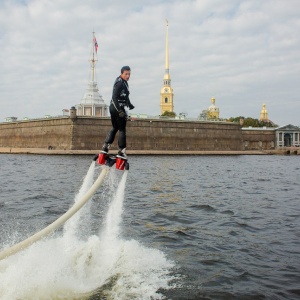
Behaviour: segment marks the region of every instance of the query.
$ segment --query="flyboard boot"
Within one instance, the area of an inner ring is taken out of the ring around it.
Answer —
[[[96,160],[98,164],[104,165],[106,162],[107,157],[108,159],[108,153],[110,146],[110,144],[104,143],[104,144],[99,154],[96,154],[93,159],[95,162]]]
[[[119,149],[118,153],[116,157],[116,168],[119,170],[129,170],[129,164],[127,160],[126,149],[126,148],[122,149]]]
[[[100,153],[99,152],[98,160],[98,164],[103,165],[107,164],[106,163],[106,159],[107,160],[109,156],[108,153],[110,146],[110,144],[104,143],[104,144]]]

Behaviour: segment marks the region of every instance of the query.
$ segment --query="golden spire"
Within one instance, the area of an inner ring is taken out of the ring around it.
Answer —
[[[169,69],[169,54],[168,37],[168,21],[166,18],[166,56],[165,60],[166,58],[165,65],[165,72],[164,79],[170,80]]]
[[[220,113],[219,109],[215,104],[216,99],[214,98],[215,97],[211,98],[211,103],[212,103],[209,107],[207,111],[207,115],[208,119],[219,119],[219,113]]]
[[[173,112],[174,111],[174,107],[173,98],[174,97],[173,90],[171,86],[171,80],[169,70],[169,55],[168,34],[168,21],[166,18],[166,49],[165,56],[166,54],[165,61],[165,71],[163,81],[163,86],[161,89],[160,98],[160,102],[161,114],[162,114],[167,111],[169,112]]]
[[[264,121],[268,122],[269,121],[268,117],[268,113],[266,108],[266,104],[264,103],[263,102],[262,109],[260,115],[260,121]]]

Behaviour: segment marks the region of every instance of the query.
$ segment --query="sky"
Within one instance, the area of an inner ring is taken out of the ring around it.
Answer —
[[[258,118],[264,102],[271,120],[280,126],[288,124],[300,126],[300,0],[294,0],[183,0],[123,0],[0,0],[0,122],[4,122],[6,117],[14,116],[18,119],[62,115],[62,110],[80,103],[90,77],[90,67],[89,62],[92,45],[92,32],[94,31],[99,46],[97,57],[96,74],[100,93],[108,105],[111,98],[112,86],[123,65],[131,66],[130,99],[135,107],[134,114],[160,115],[160,91],[164,81],[166,18],[169,22],[169,49],[171,84],[174,92],[174,110],[177,114],[185,112],[191,118],[197,118],[201,112],[209,106],[212,97],[216,98],[216,104],[220,109],[220,118],[227,118],[240,116]]]

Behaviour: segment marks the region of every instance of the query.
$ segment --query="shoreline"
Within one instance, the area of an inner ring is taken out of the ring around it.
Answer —
[[[285,149],[263,150],[258,150],[226,151],[187,151],[155,150],[128,150],[125,152],[129,155],[290,155],[300,155],[300,148],[283,148]],[[0,154],[28,154],[51,155],[92,155],[97,154],[101,151],[99,149],[91,150],[58,150],[54,149],[50,150],[42,148],[18,148],[4,147],[0,147]],[[111,150],[112,154],[118,150]]]

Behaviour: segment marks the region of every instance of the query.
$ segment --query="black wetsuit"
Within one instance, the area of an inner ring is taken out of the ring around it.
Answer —
[[[106,144],[112,144],[115,138],[117,131],[119,131],[119,135],[118,144],[119,148],[122,149],[126,148],[126,126],[127,116],[125,111],[125,107],[129,107],[127,108],[132,109],[135,107],[131,103],[129,97],[129,87],[127,81],[123,79],[119,75],[116,79],[114,83],[111,103],[109,108],[111,116],[111,121],[113,127],[108,134],[105,141]],[[119,116],[120,111],[124,111],[124,116],[122,117]]]

